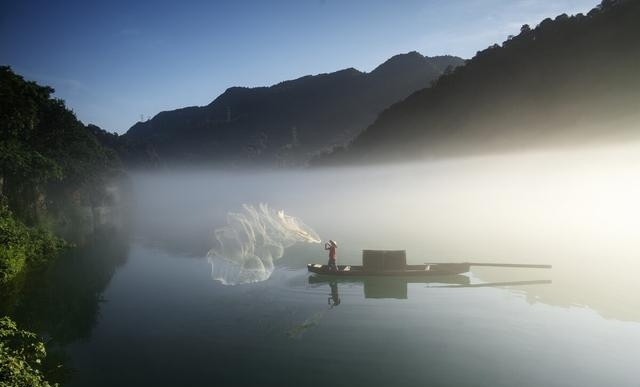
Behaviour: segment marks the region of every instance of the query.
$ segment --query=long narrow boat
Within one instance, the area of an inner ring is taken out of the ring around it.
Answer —
[[[455,263],[428,263],[416,265],[406,265],[406,251],[402,250],[362,250],[362,259],[363,265],[338,265],[337,270],[326,265],[318,264],[307,264],[308,271],[314,273],[322,275],[351,277],[364,276],[439,276],[454,275],[469,272],[471,266],[486,266],[520,268],[551,268],[552,265],[527,264],[483,263],[473,263],[469,262]]]
[[[405,265],[404,269],[368,269],[363,266],[353,265],[337,265],[338,270],[332,270],[328,265],[314,264],[308,264],[307,267],[309,272],[323,275],[352,277],[359,276],[437,276],[461,274],[469,271],[469,263],[447,263],[445,264],[433,264],[411,265]]]
[[[423,277],[419,276],[383,276],[379,277],[375,276],[354,276],[340,275],[336,277],[330,275],[314,274],[308,276],[308,283],[312,285],[328,284],[334,282],[341,284],[363,284],[367,287],[376,286],[388,286],[392,287],[397,283],[408,284],[437,284],[443,286],[448,285],[461,286],[470,284],[470,277],[462,274],[446,275],[439,276],[431,275]]]
[[[312,264],[307,265],[308,271],[314,273],[322,275],[351,277],[362,276],[435,276],[454,275],[469,272],[471,266],[484,266],[499,267],[522,268],[543,268],[548,269],[552,267],[551,265],[533,264],[515,264],[493,263],[478,263],[465,262],[461,263],[430,263],[419,265],[404,265],[404,268],[385,269],[383,268],[365,268],[364,266],[352,265],[337,265],[338,270],[332,270],[328,265]]]

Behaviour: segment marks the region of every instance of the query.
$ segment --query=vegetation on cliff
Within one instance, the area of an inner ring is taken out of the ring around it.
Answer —
[[[72,222],[72,208],[85,205],[91,207],[107,199],[104,187],[108,179],[121,172],[119,161],[114,152],[102,146],[61,100],[52,98],[53,88],[26,81],[7,67],[0,68],[0,283],[7,282],[28,265],[54,255],[65,244],[49,232],[62,224]]]
[[[0,285],[7,282],[13,278],[27,266],[31,266],[39,264],[54,256],[63,248],[68,245],[63,240],[55,236],[50,232],[41,228],[29,227],[15,218],[11,212],[5,204],[0,203],[0,247]]]
[[[8,317],[2,317],[0,320],[0,387],[44,387],[53,386],[45,378],[42,366],[47,354],[44,344],[35,333],[20,329],[15,322]]]

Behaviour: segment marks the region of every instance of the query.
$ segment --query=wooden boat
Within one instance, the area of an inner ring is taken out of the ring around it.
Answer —
[[[452,285],[461,286],[470,284],[470,277],[459,274],[455,275],[444,275],[440,276],[432,275],[422,277],[420,276],[360,276],[353,276],[341,275],[337,276],[325,275],[311,275],[307,278],[310,285],[316,285],[327,284],[332,282],[336,282],[340,284],[364,284],[366,288],[369,285],[374,286],[400,283],[405,285],[410,284],[423,284],[428,285],[432,284],[445,285]]]
[[[312,264],[307,265],[308,271],[314,273],[323,275],[353,277],[360,276],[439,276],[454,275],[469,272],[471,266],[509,267],[514,268],[551,268],[551,265],[531,264],[512,264],[490,263],[477,263],[465,262],[463,263],[434,263],[418,265],[407,265],[402,269],[368,269],[363,266],[353,265],[337,265],[338,270],[332,270],[328,265]]]
[[[469,272],[471,266],[485,266],[500,267],[523,268],[551,268],[551,265],[529,264],[482,263],[461,262],[463,263],[428,263],[416,265],[406,265],[406,252],[403,250],[398,251],[376,250],[363,250],[363,265],[338,265],[336,270],[331,269],[328,265],[316,264],[308,264],[307,267],[309,272],[315,273],[321,275],[348,277],[367,276],[439,276],[454,275]]]
[[[337,265],[338,270],[332,270],[328,265],[314,264],[307,264],[308,272],[324,275],[352,277],[361,276],[437,276],[461,274],[469,271],[469,263],[448,263],[446,264],[435,264],[407,265],[403,268],[397,269],[379,269],[365,268],[364,266],[350,265]]]

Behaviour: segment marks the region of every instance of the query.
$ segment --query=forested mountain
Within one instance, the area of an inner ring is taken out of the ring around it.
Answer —
[[[523,149],[625,140],[632,137],[640,137],[640,2],[632,0],[607,0],[585,15],[580,14],[570,17],[563,14],[552,20],[547,18],[534,28],[525,25],[518,36],[511,37],[501,45],[495,45],[480,52],[465,65],[440,78],[434,86],[417,92],[386,110],[345,149],[339,149],[316,160],[316,164],[338,164],[348,162],[368,162],[380,159],[406,159],[412,157],[442,157],[480,153],[514,151]]]
[[[122,174],[121,164],[114,151],[104,147],[60,100],[52,98],[53,88],[26,81],[7,67],[0,67],[0,247],[0,285],[12,278],[33,260],[43,260],[60,246],[60,241],[51,235],[49,231],[58,231],[78,225],[77,219],[87,220],[87,212],[91,215],[93,209],[111,200],[107,187],[108,181]],[[96,219],[88,219],[91,224]]]
[[[429,58],[413,52],[392,57],[368,74],[351,68],[332,73],[308,76],[267,87],[248,88],[234,87],[227,90],[207,106],[186,108],[162,112],[146,122],[139,122],[118,140],[134,144],[146,144],[153,149],[153,156],[162,164],[201,162],[234,163],[299,164],[324,149],[350,141],[363,129],[369,125],[382,110],[417,90],[427,87],[447,70],[465,62],[460,58],[448,56]]]
[[[13,212],[21,219],[30,224],[37,223],[38,211],[47,207],[50,212],[59,204],[58,198],[68,198],[73,196],[75,201],[88,204],[96,200],[92,191],[105,176],[120,171],[120,162],[113,151],[103,146],[65,105],[63,101],[52,97],[53,88],[26,81],[7,67],[0,67],[0,192]]]

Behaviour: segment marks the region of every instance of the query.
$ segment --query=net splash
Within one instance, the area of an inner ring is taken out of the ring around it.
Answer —
[[[212,278],[226,285],[237,285],[264,281],[270,277],[274,269],[274,262],[283,256],[285,249],[299,242],[312,243],[320,243],[320,238],[316,232],[297,218],[286,214],[281,210],[274,210],[266,204],[260,204],[256,206],[244,204],[242,212],[231,212],[227,214],[227,225],[216,229],[213,233],[217,244],[207,254],[211,269]]]

